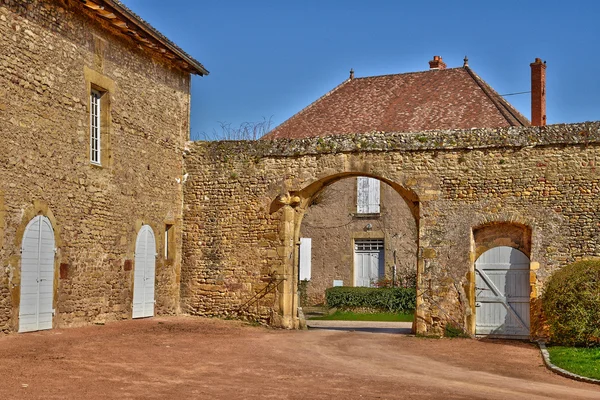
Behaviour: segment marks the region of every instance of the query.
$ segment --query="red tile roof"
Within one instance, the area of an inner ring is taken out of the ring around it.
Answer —
[[[401,74],[349,79],[265,135],[262,139],[297,138],[360,133],[375,131],[394,132],[410,132],[440,129],[459,129],[514,126],[530,126],[529,121],[472,71],[468,66],[458,68],[443,69]]]

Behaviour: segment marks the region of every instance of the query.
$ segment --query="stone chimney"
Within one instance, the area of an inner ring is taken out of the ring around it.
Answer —
[[[534,126],[546,126],[546,61],[542,62],[541,58],[536,58],[534,63],[530,63],[531,71],[531,124]]]
[[[429,61],[430,70],[441,70],[446,68],[446,64],[443,61],[441,56],[437,56],[437,55],[433,57],[433,60]]]

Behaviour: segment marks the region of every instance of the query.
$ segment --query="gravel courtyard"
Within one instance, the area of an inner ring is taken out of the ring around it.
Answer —
[[[399,399],[600,399],[600,386],[572,381],[553,374],[544,368],[537,348],[527,343],[479,341],[467,339],[426,339],[396,334],[322,330],[286,331],[249,326],[239,322],[185,317],[164,317],[113,323],[103,326],[63,329],[27,334],[11,334],[0,337],[0,371],[2,375],[0,399],[313,399]]]

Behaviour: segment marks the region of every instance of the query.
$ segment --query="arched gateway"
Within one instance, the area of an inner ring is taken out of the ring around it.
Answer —
[[[415,220],[418,233],[419,207],[418,197],[415,193],[392,181],[366,172],[347,172],[339,174],[332,175],[314,182],[302,190],[278,196],[271,206],[271,213],[281,210],[282,219],[280,236],[283,241],[284,246],[281,253],[283,257],[283,267],[280,302],[281,318],[281,326],[291,328],[297,328],[299,324],[298,313],[299,300],[298,293],[300,234],[300,229],[304,215],[313,198],[325,187],[344,178],[363,176],[375,178],[389,185],[403,198]],[[418,253],[416,257],[417,261],[415,268],[417,272],[417,286],[419,281],[419,269],[423,266]],[[417,311],[422,301],[422,297],[417,294]],[[418,244],[418,236],[413,239]]]
[[[476,302],[476,334],[490,336],[517,338],[528,338],[530,333],[530,282],[529,278],[530,260],[522,251],[506,246],[500,246],[485,251],[477,260],[475,264],[476,278],[475,284]]]

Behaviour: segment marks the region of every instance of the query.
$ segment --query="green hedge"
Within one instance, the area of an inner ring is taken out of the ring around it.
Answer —
[[[357,308],[362,307],[375,309],[385,311],[402,313],[411,312],[416,308],[416,290],[413,288],[379,288],[357,287],[334,287],[326,290],[326,302],[329,307],[344,308]]]
[[[543,309],[547,318],[552,342],[569,346],[600,346],[600,260],[581,261],[568,265],[557,271],[551,276],[546,286],[543,297]]]

